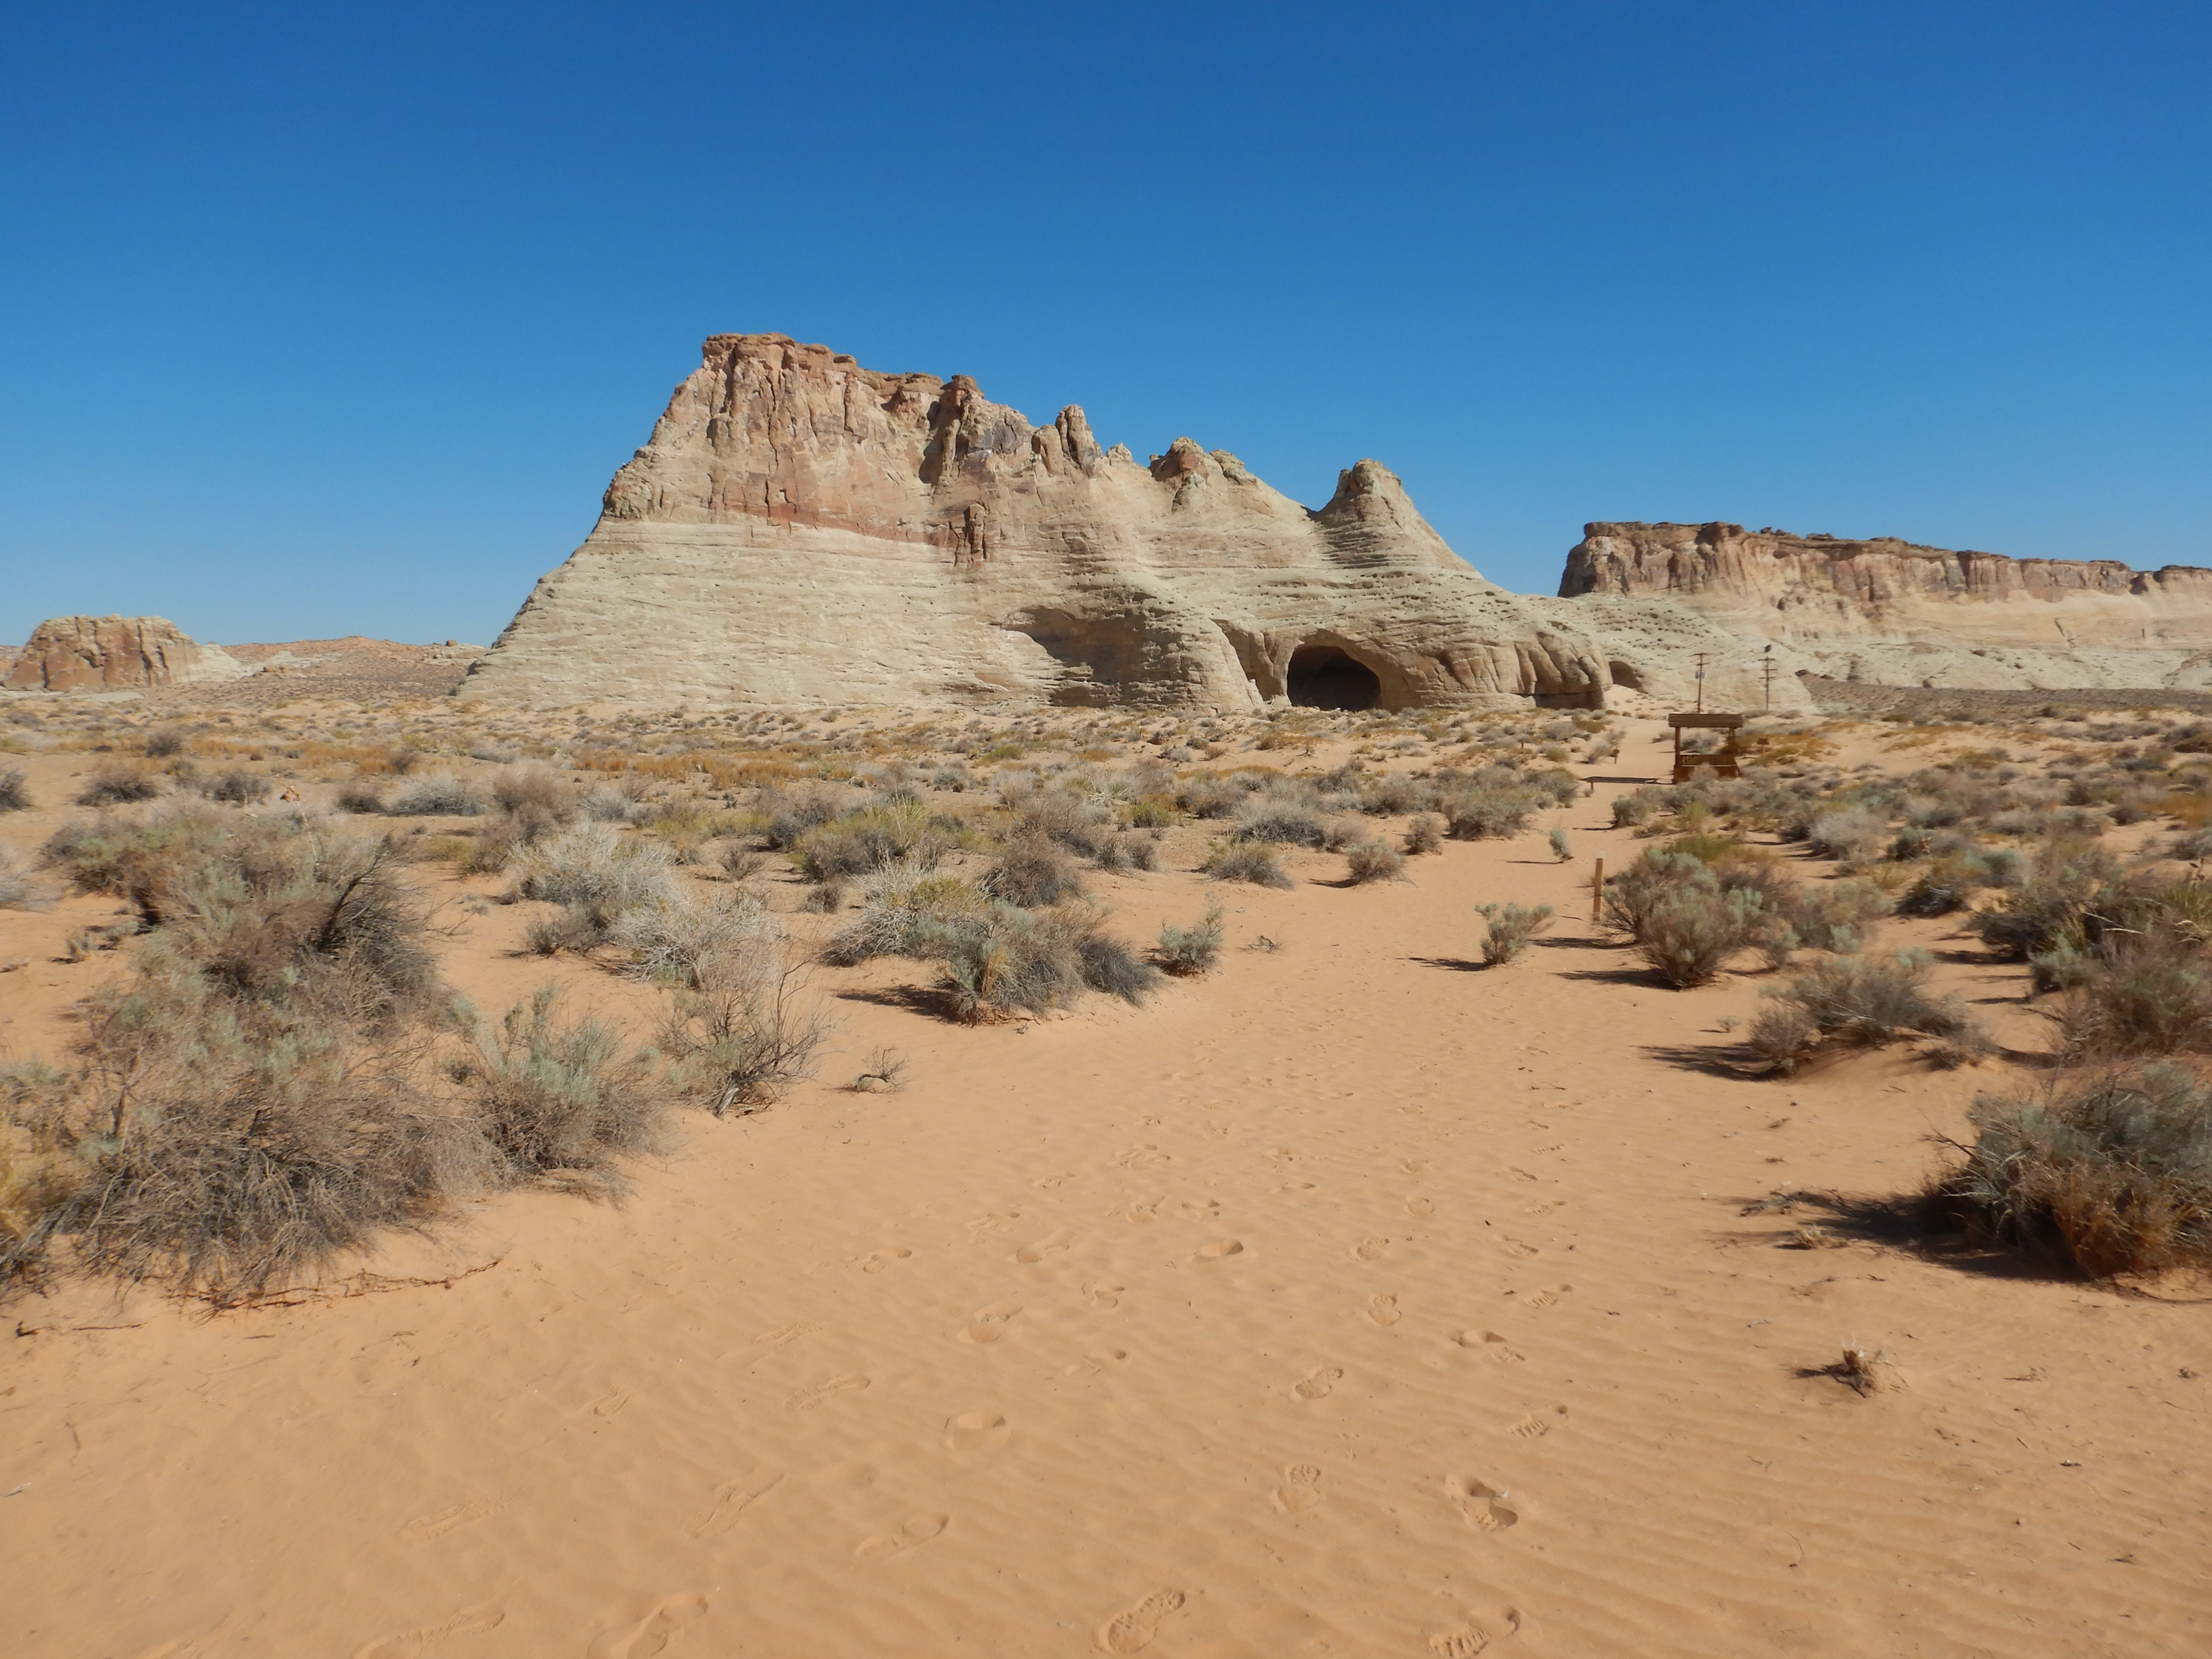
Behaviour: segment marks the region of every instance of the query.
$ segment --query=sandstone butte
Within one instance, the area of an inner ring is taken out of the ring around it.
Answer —
[[[2147,574],[2113,562],[2044,560],[1709,525],[1593,523],[1570,556],[1559,598],[1516,596],[1484,580],[1423,520],[1395,475],[1370,459],[1346,469],[1329,502],[1311,510],[1261,482],[1231,453],[1181,437],[1143,465],[1122,446],[1102,447],[1076,405],[1042,427],[987,398],[969,377],[878,374],[825,347],[764,334],[714,336],[637,455],[617,473],[586,542],[538,586],[458,695],[512,702],[879,704],[940,707],[1007,701],[1251,710],[1281,702],[1381,708],[1593,704],[1617,684],[1678,700],[1692,695],[1701,654],[1711,698],[1747,706],[1772,685],[1775,708],[1804,707],[1799,672],[1887,684],[1983,688],[2207,687],[2212,572],[2173,566]]]
[[[139,689],[233,679],[251,672],[216,646],[195,642],[165,617],[69,616],[47,619],[37,627],[9,669],[3,689],[19,691],[72,691]]]
[[[1595,703],[1609,684],[1605,658],[1583,630],[1554,619],[1557,603],[1522,599],[1486,582],[1430,528],[1389,470],[1365,459],[1344,471],[1332,500],[1313,511],[1265,484],[1230,453],[1181,437],[1143,465],[1124,447],[1103,447],[1075,405],[1043,427],[986,398],[969,377],[877,374],[828,349],[770,334],[708,338],[701,367],[677,388],[648,444],[614,477],[597,528],[565,564],[542,580],[459,695],[526,702],[976,704],[1012,699],[1074,706],[1135,704],[1251,711],[1280,698],[1335,708]]]

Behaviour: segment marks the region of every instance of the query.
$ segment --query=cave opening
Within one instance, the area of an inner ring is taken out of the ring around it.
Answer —
[[[1342,650],[1334,646],[1308,645],[1294,651],[1286,673],[1289,700],[1294,706],[1357,712],[1374,708],[1381,696],[1381,684],[1376,675]]]

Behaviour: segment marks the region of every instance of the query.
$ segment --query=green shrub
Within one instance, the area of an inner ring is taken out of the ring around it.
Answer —
[[[929,951],[945,963],[946,1006],[954,1018],[969,1024],[1018,1014],[1038,1012],[1073,1000],[1083,988],[1095,988],[1136,1003],[1157,983],[1158,974],[1120,941],[1103,934],[1097,916],[1073,908],[1040,914],[1000,903],[987,912],[936,925],[925,939]]]
[[[1759,892],[1746,888],[1723,891],[1717,883],[1696,881],[1659,893],[1644,910],[1634,943],[1638,953],[1673,987],[1682,989],[1710,982],[1732,957],[1759,942],[1765,917]]]
[[[1555,859],[1560,862],[1571,861],[1574,856],[1567,834],[1564,829],[1553,827],[1549,835],[1549,847]]]
[[[1430,854],[1440,852],[1445,828],[1443,820],[1432,815],[1423,815],[1414,818],[1404,833],[1404,852],[1409,856]]]
[[[1006,902],[1024,907],[1051,906],[1081,896],[1084,886],[1073,862],[1054,848],[1049,841],[1038,837],[1015,842],[987,870],[978,884],[985,893]]]
[[[1197,923],[1187,928],[1170,924],[1164,925],[1153,956],[1154,962],[1167,972],[1184,977],[1209,971],[1218,964],[1223,949],[1224,929],[1223,911],[1215,906]]]
[[[1211,879],[1239,882],[1284,890],[1291,889],[1295,884],[1280,866],[1272,848],[1266,845],[1233,842],[1217,842],[1212,843],[1200,871]]]
[[[1937,1180],[1931,1195],[1977,1238],[2055,1257],[2089,1274],[2142,1273],[2212,1266],[2212,1089],[2193,1073],[2172,1064],[2066,1077],[2033,1095],[1980,1098],[1971,1113],[1977,1135],[1962,1166]]]
[[[481,1106],[485,1133],[508,1178],[606,1186],[613,1182],[617,1154],[659,1149],[672,1096],[659,1056],[647,1050],[625,1054],[619,1033],[589,1016],[564,1025],[557,1020],[559,990],[548,984],[534,993],[529,1004],[512,1006],[495,1026],[462,1003],[454,1014],[472,1049],[452,1073]]]
[[[1548,929],[1555,913],[1548,904],[1527,908],[1516,903],[1487,903],[1476,907],[1487,925],[1482,954],[1486,966],[1505,965],[1519,955],[1530,939]]]
[[[1403,855],[1383,842],[1376,840],[1359,842],[1346,850],[1349,878],[1355,884],[1402,878]]]
[[[1235,819],[1235,833],[1245,841],[1319,848],[1326,845],[1329,832],[1320,815],[1307,807],[1279,800],[1264,799],[1252,802],[1238,812]]]
[[[1885,960],[1854,954],[1839,956],[1815,966],[1765,994],[1784,1009],[1754,1024],[1751,1036],[1753,1048],[1786,1072],[1817,1042],[1862,1047],[1881,1046],[1916,1034],[1957,1040],[1970,1036],[1974,1024],[1956,996],[1932,997],[1924,987],[1930,963],[1927,953],[1915,949]]]

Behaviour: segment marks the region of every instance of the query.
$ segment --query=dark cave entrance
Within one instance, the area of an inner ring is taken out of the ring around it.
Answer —
[[[1377,675],[1339,648],[1332,646],[1304,646],[1293,652],[1287,672],[1288,698],[1294,706],[1349,711],[1366,710],[1376,705],[1382,692]]]

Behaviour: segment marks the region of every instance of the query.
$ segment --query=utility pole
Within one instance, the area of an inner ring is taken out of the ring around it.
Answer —
[[[1703,701],[1706,675],[1707,653],[1695,653],[1697,692],[1696,705],[1698,713],[1703,713]]]
[[[1765,649],[1763,662],[1765,679],[1764,708],[1771,713],[1771,698],[1773,663],[1771,657],[1772,646],[1771,642]]]

